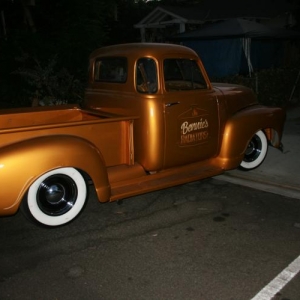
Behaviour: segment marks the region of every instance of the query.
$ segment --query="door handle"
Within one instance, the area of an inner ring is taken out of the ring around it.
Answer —
[[[167,103],[166,102],[165,107],[170,107],[175,105],[180,104],[179,100],[178,102]]]

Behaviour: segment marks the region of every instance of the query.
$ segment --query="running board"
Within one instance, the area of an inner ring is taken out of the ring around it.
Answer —
[[[212,165],[211,161],[204,163],[196,163],[162,171],[154,174],[145,175],[137,178],[116,182],[111,184],[111,196],[110,201],[118,200],[134,196],[145,193],[183,184],[194,181],[203,179],[222,174],[225,171],[219,167]]]

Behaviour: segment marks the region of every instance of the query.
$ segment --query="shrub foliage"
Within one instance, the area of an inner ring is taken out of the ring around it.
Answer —
[[[299,67],[295,66],[290,68],[284,68],[268,69],[255,72],[251,77],[247,76],[240,75],[230,76],[222,78],[213,78],[210,80],[217,82],[217,81],[225,83],[240,84],[249,87],[254,90],[258,98],[258,101],[262,104],[270,106],[278,106],[285,107],[291,105],[295,105],[300,104],[300,64]]]

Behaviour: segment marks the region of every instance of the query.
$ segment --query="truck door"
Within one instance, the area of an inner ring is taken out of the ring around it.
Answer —
[[[196,61],[186,58],[170,58],[164,60],[163,65],[163,72],[164,76],[163,80],[164,90],[163,104],[165,108],[165,137],[164,168],[185,164],[207,159],[217,155],[219,137],[219,121],[218,104],[216,96],[213,90],[208,87],[200,68]]]

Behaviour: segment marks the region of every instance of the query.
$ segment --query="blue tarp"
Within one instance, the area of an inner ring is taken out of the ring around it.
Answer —
[[[245,54],[243,50],[241,38],[232,38],[228,39],[212,39],[206,40],[184,41],[182,44],[195,50],[200,57],[205,67],[207,72],[210,77],[222,77],[230,75],[243,74],[248,74],[249,70]],[[282,66],[284,54],[284,45],[282,41],[260,40],[252,40],[250,54],[252,66],[254,70],[268,69],[269,68]]]
[[[254,22],[237,18],[208,25],[202,29],[190,32],[182,33],[172,39],[195,50],[201,58],[205,66],[209,76],[214,77],[222,77],[230,75],[243,74],[249,73],[249,69],[258,70],[273,67],[282,66],[284,54],[284,40],[300,39],[300,33],[289,30],[268,28],[267,26]],[[244,40],[249,40],[249,51],[245,51],[243,44]]]
[[[191,48],[197,52],[201,59],[205,67],[207,72],[210,77],[223,77],[229,75],[239,74],[240,70],[242,55],[243,51],[242,48],[242,44],[239,37],[235,39],[227,39],[207,40],[185,41],[184,40],[183,45]]]

